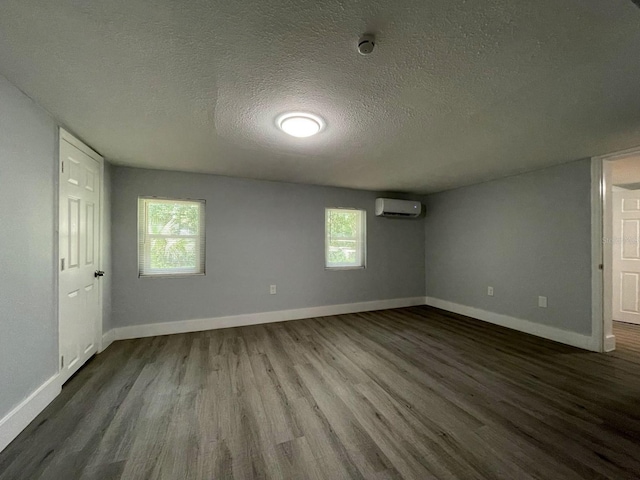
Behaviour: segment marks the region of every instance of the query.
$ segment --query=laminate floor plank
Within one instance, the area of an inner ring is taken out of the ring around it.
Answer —
[[[614,322],[617,350],[607,354],[594,354],[430,307],[406,308],[116,342],[67,381],[60,395],[0,455],[0,480],[47,480],[376,479],[518,479],[640,479],[640,326]]]
[[[503,379],[495,379],[489,374],[476,379],[477,383],[469,382],[467,378],[460,376],[462,369],[455,370],[449,369],[447,365],[440,373],[441,378],[450,379],[446,383],[457,392],[465,394],[460,397],[471,395],[478,391],[485,393],[491,404],[500,405],[500,416],[506,412],[513,411],[512,417],[520,415],[520,406],[526,406],[529,413],[545,424],[552,436],[555,432],[572,432],[579,426],[576,418],[572,418],[573,424],[566,422],[562,404],[549,405],[548,403],[537,401],[530,391],[525,394],[519,393],[516,388],[503,388]],[[631,464],[635,469],[640,467],[636,460],[625,453],[632,445],[614,436],[603,434],[602,430],[594,429],[590,423],[583,421],[581,425],[585,428],[578,431],[577,439],[589,448],[591,447],[590,442],[599,443],[607,457],[618,459],[620,463]],[[433,361],[427,361],[432,370],[438,371],[438,363]],[[415,357],[419,358],[418,352],[409,352],[409,358]],[[608,449],[604,445],[608,441],[616,448]],[[411,347],[404,346],[404,352],[408,352]],[[524,424],[524,420],[520,417],[520,421]],[[456,378],[460,381],[455,383]],[[494,398],[493,392],[497,393]]]

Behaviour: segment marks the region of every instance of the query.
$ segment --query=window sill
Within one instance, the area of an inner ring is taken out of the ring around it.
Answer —
[[[367,267],[365,266],[325,266],[325,270],[363,270]]]
[[[198,277],[202,277],[206,275],[206,273],[177,273],[173,274],[145,274],[141,275],[139,274],[138,278],[142,279],[142,278],[146,279],[169,278],[179,278]]]

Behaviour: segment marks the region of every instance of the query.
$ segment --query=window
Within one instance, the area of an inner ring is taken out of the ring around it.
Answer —
[[[180,200],[139,197],[138,207],[139,276],[188,275],[205,274],[205,245],[204,210],[205,202],[201,200]]]
[[[325,248],[325,266],[330,269],[351,268],[364,268],[366,256],[366,214],[364,210],[333,208],[328,208],[325,212],[325,233],[326,237]]]

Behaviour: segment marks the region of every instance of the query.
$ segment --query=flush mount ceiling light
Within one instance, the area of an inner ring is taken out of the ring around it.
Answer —
[[[303,138],[312,136],[320,132],[324,127],[324,121],[319,117],[312,114],[300,112],[291,112],[279,116],[276,122],[279,128],[284,132],[294,137]]]

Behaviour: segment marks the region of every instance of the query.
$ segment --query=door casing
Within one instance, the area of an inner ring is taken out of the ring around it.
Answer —
[[[615,337],[613,333],[613,310],[612,301],[613,287],[612,283],[613,277],[612,261],[613,253],[611,241],[604,241],[613,237],[613,225],[612,194],[613,190],[612,163],[618,160],[640,155],[640,146],[608,155],[593,157],[591,161],[592,194],[591,199],[592,226],[591,230],[592,250],[592,336],[596,341],[595,350],[603,352],[615,351]]]

